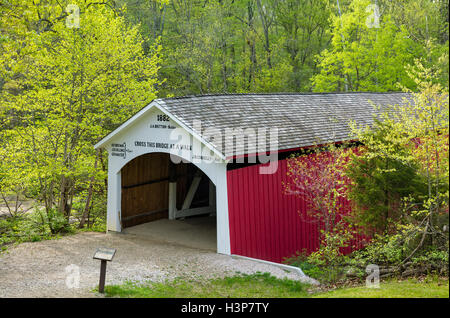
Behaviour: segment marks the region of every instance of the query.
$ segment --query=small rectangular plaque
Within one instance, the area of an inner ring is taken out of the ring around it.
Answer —
[[[95,259],[110,261],[112,260],[115,254],[116,250],[117,249],[109,248],[98,248],[93,257]]]

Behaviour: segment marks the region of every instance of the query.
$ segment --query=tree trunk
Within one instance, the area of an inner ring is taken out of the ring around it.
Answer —
[[[95,180],[95,176],[93,175],[90,180],[88,194],[84,210],[79,226],[80,229],[84,227],[86,220],[87,217],[89,213],[90,205],[92,197],[93,191],[93,184]],[[99,150],[97,150],[95,162],[94,166],[94,170],[98,169],[97,168],[99,156]]]

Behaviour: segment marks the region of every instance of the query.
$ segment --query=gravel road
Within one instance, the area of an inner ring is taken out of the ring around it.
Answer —
[[[91,291],[98,285],[99,269],[99,261],[91,258],[98,247],[111,247],[117,249],[115,257],[107,266],[106,285],[117,284],[130,280],[135,281],[162,281],[179,277],[187,277],[193,279],[206,279],[241,273],[268,272],[278,277],[286,277],[297,280],[306,280],[294,272],[288,272],[278,267],[249,260],[233,258],[229,256],[217,254],[207,250],[201,250],[128,234],[112,233],[106,234],[89,232],[85,232],[53,240],[30,243],[23,243],[0,254],[0,297],[102,297],[102,295]],[[73,282],[71,278],[75,277],[79,267],[79,287],[68,288],[66,282]]]

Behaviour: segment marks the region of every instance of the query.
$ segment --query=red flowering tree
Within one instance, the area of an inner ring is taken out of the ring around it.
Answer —
[[[344,172],[344,168],[348,155],[349,151],[343,147],[336,147],[332,145],[325,148],[318,149],[307,155],[294,156],[288,159],[287,164],[288,169],[287,173],[288,177],[288,181],[284,184],[286,194],[297,196],[304,200],[307,206],[307,211],[299,211],[300,216],[304,217],[305,212],[311,219],[319,224],[322,234],[321,247],[319,251],[321,257],[331,262],[331,259],[341,255],[341,248],[347,247],[353,236],[352,226],[346,222],[344,216],[349,212],[348,208],[349,206],[346,196],[347,186],[349,181]]]

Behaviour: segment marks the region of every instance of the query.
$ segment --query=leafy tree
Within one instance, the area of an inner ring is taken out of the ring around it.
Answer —
[[[391,16],[396,25],[403,25],[408,30],[408,34],[412,37],[414,41],[424,44],[428,41],[433,38],[437,40],[439,44],[447,45],[448,39],[448,0],[410,0],[406,1],[398,0],[394,1],[390,0],[376,0],[381,10],[379,14],[386,14]]]
[[[317,221],[322,223],[326,232],[331,232],[340,218],[340,214],[343,214],[345,207],[342,203],[342,199],[345,195],[345,178],[341,173],[341,169],[338,168],[340,155],[337,150],[319,152],[304,156],[293,157],[288,160],[288,173],[289,181],[286,187],[286,192],[301,197],[307,204],[308,208],[307,213]]]
[[[168,80],[159,88],[162,96],[208,93],[303,91],[370,90],[375,91],[398,90],[397,80],[412,89],[415,84],[407,76],[402,67],[425,53],[427,42],[434,41],[441,54],[448,51],[448,15],[445,1],[423,0],[370,0],[245,0],[241,1],[227,0],[188,1],[182,0],[164,1],[154,0],[116,0],[118,6],[125,5],[128,9],[124,14],[126,20],[133,24],[140,23],[140,31],[146,40],[144,44],[148,49],[157,37],[161,38],[163,60],[161,64],[160,77]],[[365,9],[377,3],[381,17],[380,28],[367,28],[366,21],[375,12]],[[429,61],[429,66],[437,63],[438,54]],[[443,63],[440,67],[446,69],[448,74],[448,63]]]
[[[389,166],[377,165],[370,166],[373,170],[368,175],[382,175],[384,180],[389,176],[406,178],[409,174],[412,179],[404,183],[397,184],[392,183],[399,203],[404,204],[396,210],[401,213],[401,217],[396,224],[396,241],[403,245],[408,252],[403,262],[409,261],[418,251],[433,248],[448,252],[448,235],[444,231],[443,225],[448,226],[448,195],[449,191],[448,132],[449,107],[448,100],[448,87],[442,87],[438,82],[439,74],[434,70],[424,67],[420,60],[407,69],[419,89],[419,93],[411,92],[411,99],[407,99],[400,105],[393,105],[389,111],[383,112],[380,119],[382,123],[372,128],[353,128],[356,136],[366,147],[365,159],[389,162]],[[352,175],[357,177],[352,180],[356,185],[354,189],[361,192],[356,197],[361,205],[366,204],[372,195],[373,187],[365,187],[367,180],[360,176],[360,171],[355,171]],[[376,219],[381,216],[375,213],[370,216]],[[420,180],[419,185],[415,184],[415,180]],[[360,163],[356,162],[357,168]],[[404,196],[402,201],[400,195]]]
[[[372,2],[368,0],[353,0],[347,11],[340,16],[336,14],[332,20],[333,25],[331,47],[323,51],[318,58],[320,71],[311,78],[315,91],[387,91],[398,90],[398,82],[410,88],[414,88],[414,83],[407,75],[404,66],[413,62],[414,56],[418,56],[422,48],[410,38],[405,27],[401,25],[397,26],[389,15],[384,15],[379,18],[379,28],[373,20],[378,16],[373,10],[368,10]]]
[[[289,86],[297,91],[310,90],[311,88],[310,78],[317,72],[317,64],[314,57],[324,49],[328,47],[331,38],[329,32],[331,26],[329,22],[332,13],[335,8],[330,3],[330,1],[320,0],[304,0],[300,1],[296,0],[280,1],[277,10],[277,16],[276,23],[281,26],[284,34],[283,45],[288,55],[288,60],[293,70],[288,74]]]
[[[413,197],[419,200],[426,192],[425,180],[419,173],[417,165],[412,162],[407,164],[390,156],[386,153],[381,154],[371,148],[373,143],[369,142],[352,154],[346,169],[346,175],[351,180],[347,197],[354,203],[352,213],[355,218],[353,221],[372,236],[376,233],[383,234],[391,233],[396,231],[395,224],[401,219],[402,201],[404,197]],[[370,130],[364,132],[359,136],[363,141],[372,140],[377,143],[384,144],[390,143],[393,150],[397,154],[406,151],[403,144],[393,144],[389,137],[392,126],[375,118],[374,124]]]
[[[9,181],[0,188],[4,191],[14,191],[18,185],[25,185],[25,194],[43,203],[48,217],[61,213],[68,220],[77,201],[86,200],[86,206],[82,212],[90,208],[92,192],[104,193],[104,171],[97,168],[101,155],[94,152],[93,145],[103,136],[156,96],[157,76],[160,60],[160,46],[157,41],[148,54],[144,54],[143,41],[137,26],[128,26],[123,17],[118,16],[109,6],[92,1],[79,2],[80,15],[79,28],[67,22],[70,17],[60,1],[44,3],[23,2],[23,10],[36,19],[42,17],[49,21],[43,30],[31,27],[23,18],[16,19],[17,29],[25,30],[16,36],[22,40],[23,46],[18,54],[12,38],[3,43],[1,48],[10,59],[1,67],[6,82],[1,93],[0,103],[6,129],[3,134],[0,168],[7,175],[2,179]]]
[[[347,195],[347,184],[350,180],[344,173],[345,164],[351,148],[336,147],[333,143],[323,149],[317,149],[310,154],[290,157],[287,162],[287,170],[288,182],[284,185],[286,195],[294,195],[305,201],[307,207],[307,211],[299,211],[301,217],[316,223],[321,228],[321,245],[319,250],[309,256],[316,261],[328,264],[337,262],[342,256],[343,248],[349,246],[355,234],[351,224],[347,222],[346,217],[349,213]]]

